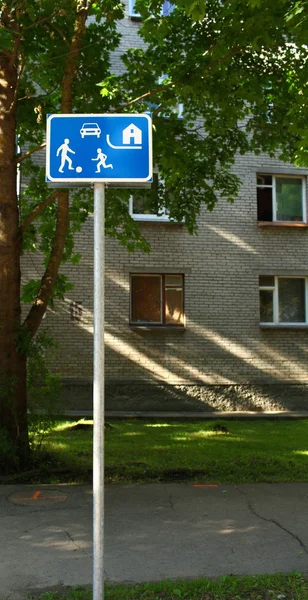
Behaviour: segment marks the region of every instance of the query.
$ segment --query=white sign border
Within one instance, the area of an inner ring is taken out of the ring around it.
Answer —
[[[76,113],[68,114],[63,113],[59,114],[51,114],[47,115],[46,140],[46,183],[63,183],[80,184],[84,183],[88,184],[103,183],[118,183],[151,182],[153,177],[152,156],[152,120],[149,114],[143,113],[85,113]],[[50,124],[52,119],[57,118],[70,117],[68,118],[83,117],[106,117],[111,118],[124,117],[141,118],[139,117],[146,118],[148,122],[149,157],[149,175],[145,178],[94,178],[56,178],[50,176]],[[62,187],[69,187],[68,184]]]

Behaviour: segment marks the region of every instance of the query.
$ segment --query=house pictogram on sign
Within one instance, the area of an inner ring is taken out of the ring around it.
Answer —
[[[108,145],[112,148],[120,150],[127,150],[131,149],[136,150],[142,150],[142,130],[134,124],[132,123],[126,127],[122,132],[122,146],[114,145],[110,140],[110,136],[108,133],[106,136],[106,140]]]
[[[122,136],[123,144],[129,144],[138,145],[142,143],[142,132],[136,125],[132,124],[128,125],[123,131]]]

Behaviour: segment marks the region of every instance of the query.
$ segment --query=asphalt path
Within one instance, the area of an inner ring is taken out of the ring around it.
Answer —
[[[252,574],[297,571],[308,572],[308,483],[294,484],[219,485],[213,486],[186,484],[111,485],[106,487],[105,502],[105,578],[111,582],[138,582],[171,578],[192,578],[202,576],[217,576],[225,574]],[[86,486],[52,485],[31,486],[8,485],[0,487],[0,598],[8,600],[26,600],[27,595],[68,585],[92,585],[92,489]]]

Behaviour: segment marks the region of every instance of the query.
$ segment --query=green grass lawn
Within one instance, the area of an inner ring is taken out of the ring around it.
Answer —
[[[107,481],[114,482],[178,481],[190,479],[199,482],[216,483],[226,482],[235,483],[262,482],[308,482],[308,420],[272,421],[219,421],[228,429],[228,433],[212,431],[215,424],[211,421],[193,422],[150,422],[131,420],[129,421],[111,421],[111,427],[105,430],[105,460]],[[43,443],[42,452],[48,452],[49,456],[46,468],[48,472],[47,480],[54,482],[56,478],[50,479],[50,464],[69,468],[71,473],[59,479],[69,481],[91,481],[92,455],[92,428],[90,422],[83,422],[76,428],[73,423],[61,422]]]
[[[308,582],[306,577],[298,573],[284,575],[279,574],[273,575],[236,577],[228,576],[214,580],[202,579],[194,581],[165,581],[158,583],[148,583],[136,586],[105,586],[105,600],[177,600],[181,599],[192,600],[275,600],[279,599],[292,600],[308,600]],[[36,600],[92,600],[92,589],[79,587],[69,589],[64,593],[51,592],[40,595]]]

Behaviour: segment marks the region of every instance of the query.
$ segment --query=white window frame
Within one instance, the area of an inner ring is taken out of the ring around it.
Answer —
[[[129,0],[128,3],[128,11],[129,17],[136,17],[140,18],[141,17],[140,13],[135,11],[135,0]]]
[[[302,179],[302,221],[298,221],[298,223],[307,223],[306,195],[306,177],[301,175],[290,174],[276,174],[260,172],[257,175],[257,188],[265,188],[272,189],[272,221],[268,222],[287,223],[295,223],[292,221],[281,221],[277,220],[277,210],[276,187],[276,178],[295,179]],[[258,184],[258,178],[263,176],[268,176],[272,177],[272,185],[267,184],[265,185]]]
[[[260,321],[260,326],[269,326],[290,327],[294,326],[301,327],[301,326],[306,327],[308,324],[308,277],[304,276],[299,276],[281,275],[279,276],[274,276],[274,285],[259,285],[259,291],[264,290],[273,291],[273,321],[269,322],[270,321],[264,322]],[[279,279],[303,279],[305,282],[305,322],[287,322],[279,321]]]
[[[151,214],[141,214],[133,212],[133,203],[134,197],[132,194],[129,199],[129,213],[132,218],[136,221],[159,222],[170,222],[169,215],[166,208],[162,207],[161,210],[161,214],[157,215],[153,213]],[[152,173],[158,175],[159,181],[164,184],[164,180],[159,178],[159,174],[157,170],[154,169]]]
[[[165,0],[162,6],[161,11],[161,15],[164,16],[168,16],[173,11],[172,4],[169,0]],[[129,0],[128,3],[128,13],[130,17],[134,17],[139,18],[141,17],[140,13],[136,12],[135,9],[135,0]]]
[[[183,119],[184,104],[182,103],[177,103],[173,110],[173,113],[176,114],[178,119]],[[161,85],[163,85],[166,75],[162,74],[164,75],[159,76],[158,80],[158,84]],[[163,111],[161,115],[165,118],[169,118],[168,116],[164,115]]]
[[[155,221],[164,222],[168,222],[170,221],[169,214],[167,213],[165,208],[162,209],[162,213],[158,215],[154,214],[142,214],[134,213],[133,210],[133,196],[130,196],[129,203],[129,211],[132,218],[136,221],[140,221],[157,222]]]
[[[164,2],[162,8],[162,12],[163,16],[169,16],[173,11],[175,7],[175,5],[169,0],[164,0]]]

